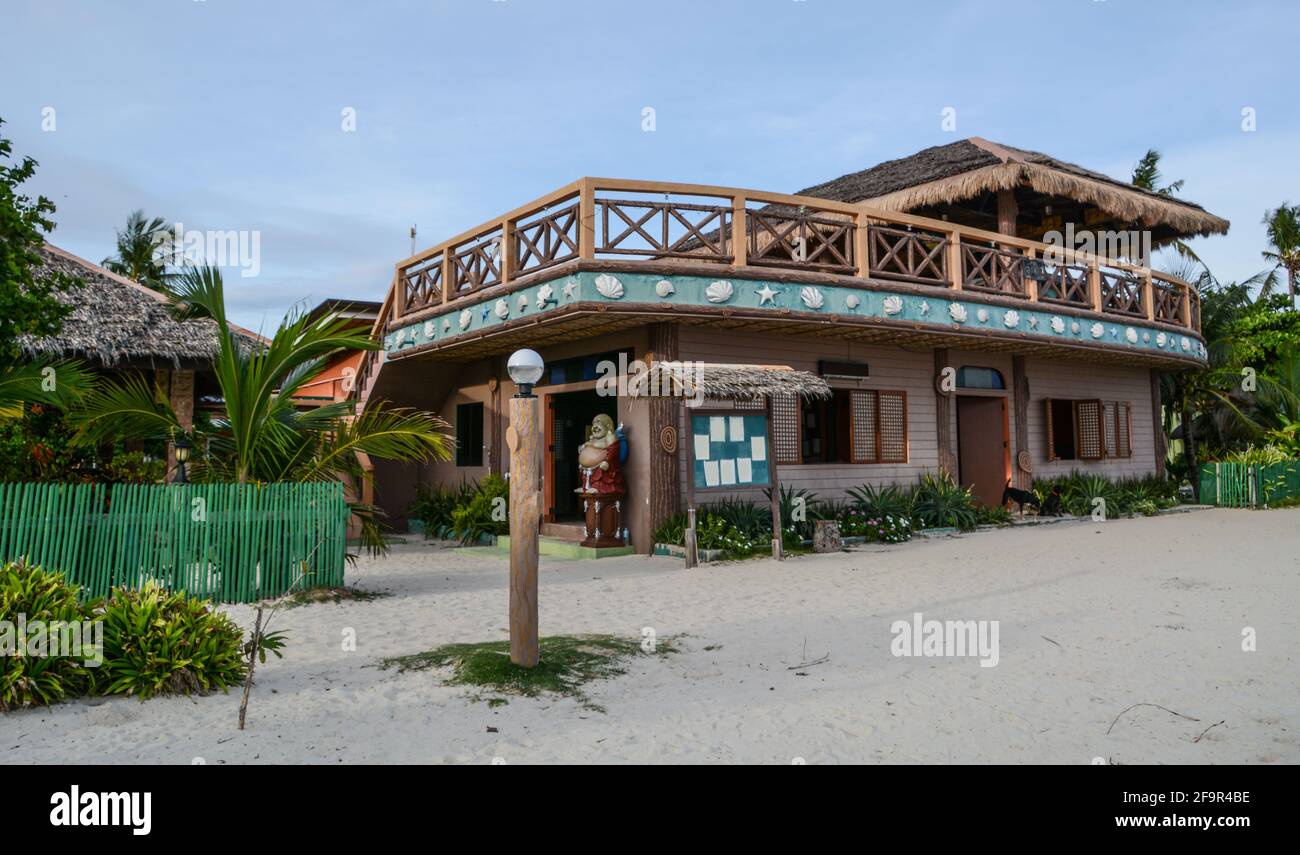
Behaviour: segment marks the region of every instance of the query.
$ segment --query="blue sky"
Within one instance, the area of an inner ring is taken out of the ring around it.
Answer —
[[[0,24],[0,115],[17,151],[42,163],[33,187],[59,205],[54,242],[97,263],[112,251],[113,234],[135,207],[190,228],[260,230],[262,262],[258,277],[226,276],[233,320],[257,328],[272,328],[287,308],[329,296],[380,299],[417,223],[421,247],[441,240],[583,175],[672,180],[790,191],[923,148],[974,135],[1048,153],[1123,178],[1148,146],[1162,150],[1165,177],[1186,179],[1182,195],[1233,221],[1230,235],[1194,242],[1219,279],[1244,278],[1262,269],[1264,210],[1300,196],[1300,121],[1294,41],[1300,30],[1300,4],[1292,2],[1161,2],[1157,0],[1084,0],[873,3],[845,0],[427,0],[420,2],[157,0],[83,2],[6,0]],[[943,108],[956,109],[956,133],[941,130]],[[356,132],[342,131],[341,110],[356,110]],[[645,106],[656,110],[656,131],[640,129]],[[42,130],[42,109],[54,107],[55,131]],[[1246,106],[1257,114],[1257,130],[1241,130]]]

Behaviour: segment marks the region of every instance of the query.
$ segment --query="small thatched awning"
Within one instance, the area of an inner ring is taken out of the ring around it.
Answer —
[[[1026,186],[1040,194],[1068,198],[1092,205],[1119,221],[1151,228],[1162,226],[1179,236],[1226,234],[1230,224],[1193,203],[1156,193],[1038,152],[1010,147],[974,137],[934,147],[802,190],[798,194],[851,203],[864,203],[883,210],[905,212],[974,199],[984,193]]]
[[[791,369],[787,366],[682,362],[654,362],[648,371],[639,378],[629,378],[628,389],[631,396],[675,395],[690,398],[701,397],[714,400],[761,400],[769,396],[794,395],[806,399],[831,398],[831,389],[822,378],[808,372]]]

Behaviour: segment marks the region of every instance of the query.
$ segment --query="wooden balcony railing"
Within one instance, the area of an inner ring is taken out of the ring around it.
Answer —
[[[741,268],[782,268],[996,295],[1173,325],[1199,331],[1199,295],[1190,284],[1146,267],[947,222],[811,197],[691,184],[585,178],[400,262],[379,327],[576,259],[643,260],[731,265]]]

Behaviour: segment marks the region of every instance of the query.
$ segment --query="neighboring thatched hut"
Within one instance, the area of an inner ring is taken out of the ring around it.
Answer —
[[[801,190],[800,194],[930,217],[1041,241],[1044,233],[1073,222],[1075,230],[1150,230],[1153,247],[1158,247],[1180,238],[1226,233],[1230,222],[1211,214],[1194,203],[1148,191],[1045,154],[993,143],[977,137],[931,148]]]
[[[211,376],[210,366],[219,349],[216,323],[210,319],[177,320],[166,296],[47,243],[41,250],[44,268],[78,277],[82,286],[56,294],[62,304],[73,306],[58,335],[40,338],[28,336],[19,341],[24,353],[32,358],[81,360],[103,373],[130,372],[152,375],[159,389],[164,392],[184,425],[191,426],[196,405],[220,410],[219,392]],[[266,341],[260,335],[231,326],[251,347]]]

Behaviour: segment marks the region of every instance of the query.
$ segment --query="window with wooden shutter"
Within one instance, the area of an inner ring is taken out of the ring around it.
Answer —
[[[1104,457],[1118,457],[1117,439],[1118,435],[1117,425],[1118,407],[1116,402],[1104,402],[1102,406],[1102,433]]]
[[[775,395],[772,399],[772,425],[774,458],[778,464],[797,464],[801,462],[800,447],[800,426],[801,410],[800,401],[795,395]]]
[[[1098,460],[1104,458],[1104,450],[1102,406],[1100,400],[1080,400],[1074,402],[1075,426],[1077,454],[1078,459],[1087,460]]]
[[[877,393],[873,391],[854,391],[850,393],[851,411],[850,427],[852,463],[874,463],[879,462],[877,427]]]
[[[901,391],[882,391],[878,393],[879,449],[879,460],[883,463],[907,463],[907,418],[906,393]]]
[[[1116,456],[1127,458],[1132,458],[1132,427],[1131,404],[1127,402],[1116,402],[1115,409],[1117,445]]]

